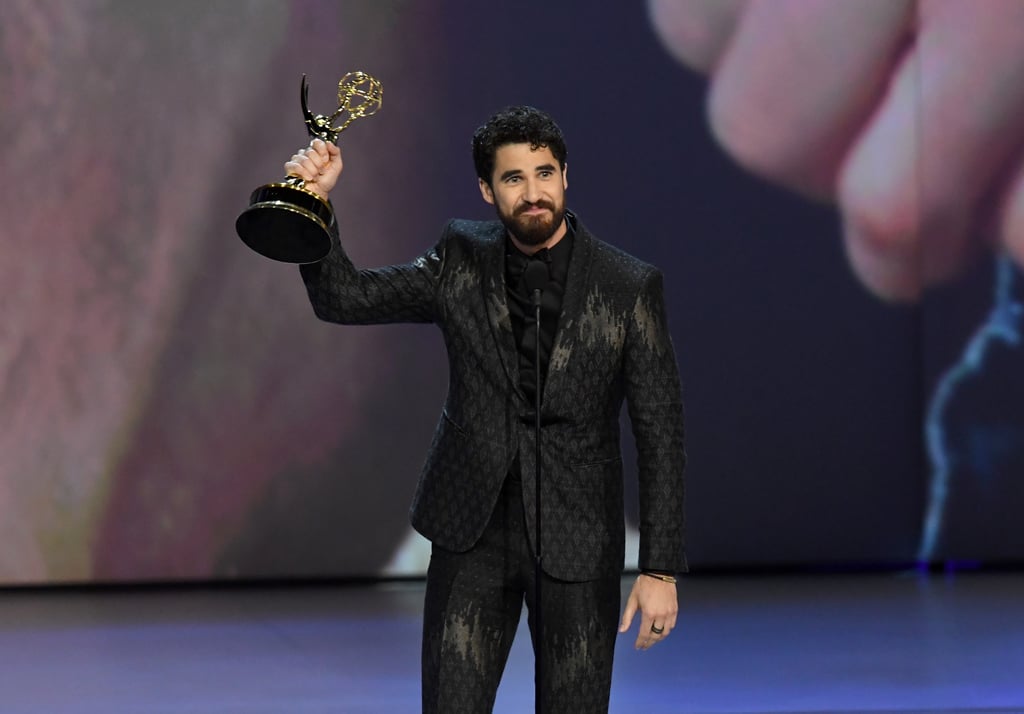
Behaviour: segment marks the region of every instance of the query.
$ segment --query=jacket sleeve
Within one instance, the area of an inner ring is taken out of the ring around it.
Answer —
[[[627,405],[638,454],[640,534],[639,567],[643,569],[683,573],[687,568],[685,553],[684,474],[685,463],[683,410],[679,375],[674,351],[667,325],[661,272],[653,269],[647,276],[635,302],[627,330],[624,358],[624,369]]]
[[[300,266],[300,272],[316,315],[322,320],[344,324],[374,324],[404,322],[433,322],[436,318],[436,303],[437,287],[444,265],[444,245],[447,228],[438,244],[410,263],[374,269],[356,269],[341,245],[336,224],[331,224],[332,249],[328,256],[319,262]]]

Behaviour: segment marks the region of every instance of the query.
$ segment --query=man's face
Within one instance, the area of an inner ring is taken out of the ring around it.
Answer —
[[[565,193],[567,186],[567,174],[547,147],[532,149],[527,142],[503,145],[496,151],[494,171],[490,183],[479,180],[481,193],[485,201],[495,206],[500,219],[514,239],[524,246],[543,246],[553,238],[560,238],[564,231]]]

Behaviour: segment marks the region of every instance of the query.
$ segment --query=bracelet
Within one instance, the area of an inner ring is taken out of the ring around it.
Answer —
[[[670,575],[646,571],[642,571],[641,574],[650,577],[660,580],[664,582],[672,584],[676,584],[677,580],[675,576]]]

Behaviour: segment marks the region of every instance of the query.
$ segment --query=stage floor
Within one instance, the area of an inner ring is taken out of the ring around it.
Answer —
[[[244,714],[397,714],[419,711],[420,581],[375,585],[77,590],[0,590],[0,713],[5,714]],[[619,640],[611,712],[645,714],[790,712],[874,713],[1024,712],[1024,573],[962,573],[955,575],[895,574],[690,576],[681,581],[681,622],[669,640],[646,653],[632,650],[635,632]],[[532,712],[532,656],[524,623],[514,647],[494,711],[504,714]]]

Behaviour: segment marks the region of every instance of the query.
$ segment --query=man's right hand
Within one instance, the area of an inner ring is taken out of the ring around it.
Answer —
[[[307,148],[299,150],[284,166],[287,176],[301,178],[305,183],[305,188],[317,194],[326,199],[339,178],[343,165],[340,149],[333,143],[326,142],[316,137]]]

